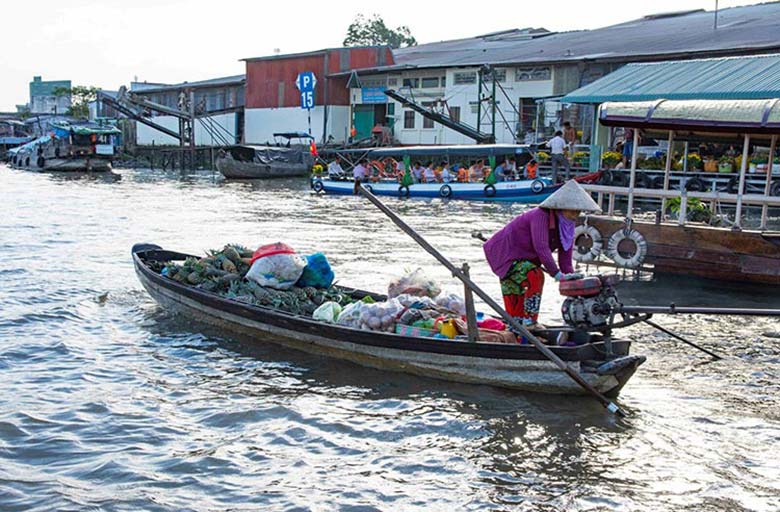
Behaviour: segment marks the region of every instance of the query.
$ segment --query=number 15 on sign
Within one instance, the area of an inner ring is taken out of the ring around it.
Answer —
[[[306,109],[312,109],[314,106],[314,91],[304,91],[300,93],[301,101],[301,108]]]

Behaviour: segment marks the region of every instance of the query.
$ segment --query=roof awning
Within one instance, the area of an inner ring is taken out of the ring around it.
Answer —
[[[609,102],[602,104],[599,113],[599,121],[606,126],[619,126],[636,128],[648,131],[672,131],[691,134],[741,134],[764,135],[780,134],[780,98],[766,100],[692,100],[682,101],[664,100],[640,102]]]
[[[759,99],[780,97],[780,54],[745,57],[721,58],[629,64],[593,82],[567,94],[561,101],[565,103],[597,104],[612,101],[626,102],[655,100],[663,98],[671,100],[706,99],[718,100],[727,99]]]

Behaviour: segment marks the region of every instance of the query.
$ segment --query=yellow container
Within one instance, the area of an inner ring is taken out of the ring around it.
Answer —
[[[446,336],[451,339],[455,338],[457,336],[458,332],[453,320],[449,318],[449,320],[440,323],[440,333]]]

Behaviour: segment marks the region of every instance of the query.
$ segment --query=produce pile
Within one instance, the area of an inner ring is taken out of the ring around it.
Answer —
[[[350,294],[348,290],[332,285],[326,288],[304,287],[293,286],[286,290],[276,289],[269,286],[262,286],[246,277],[252,267],[251,262],[253,251],[237,244],[228,244],[220,250],[210,250],[204,258],[188,258],[183,263],[169,262],[162,264],[157,263],[151,267],[162,275],[181,283],[188,284],[205,291],[216,293],[230,299],[251,304],[270,307],[290,313],[311,316],[320,305],[326,302],[334,302],[342,306],[348,305],[356,300]]]

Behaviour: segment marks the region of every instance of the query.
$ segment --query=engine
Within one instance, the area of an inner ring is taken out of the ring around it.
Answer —
[[[567,297],[564,301],[562,307],[562,315],[565,322],[570,326],[585,330],[606,325],[609,321],[613,311],[620,307],[614,286],[619,280],[618,276],[610,275],[608,276],[597,276],[571,281],[564,281],[560,283],[560,293]]]

